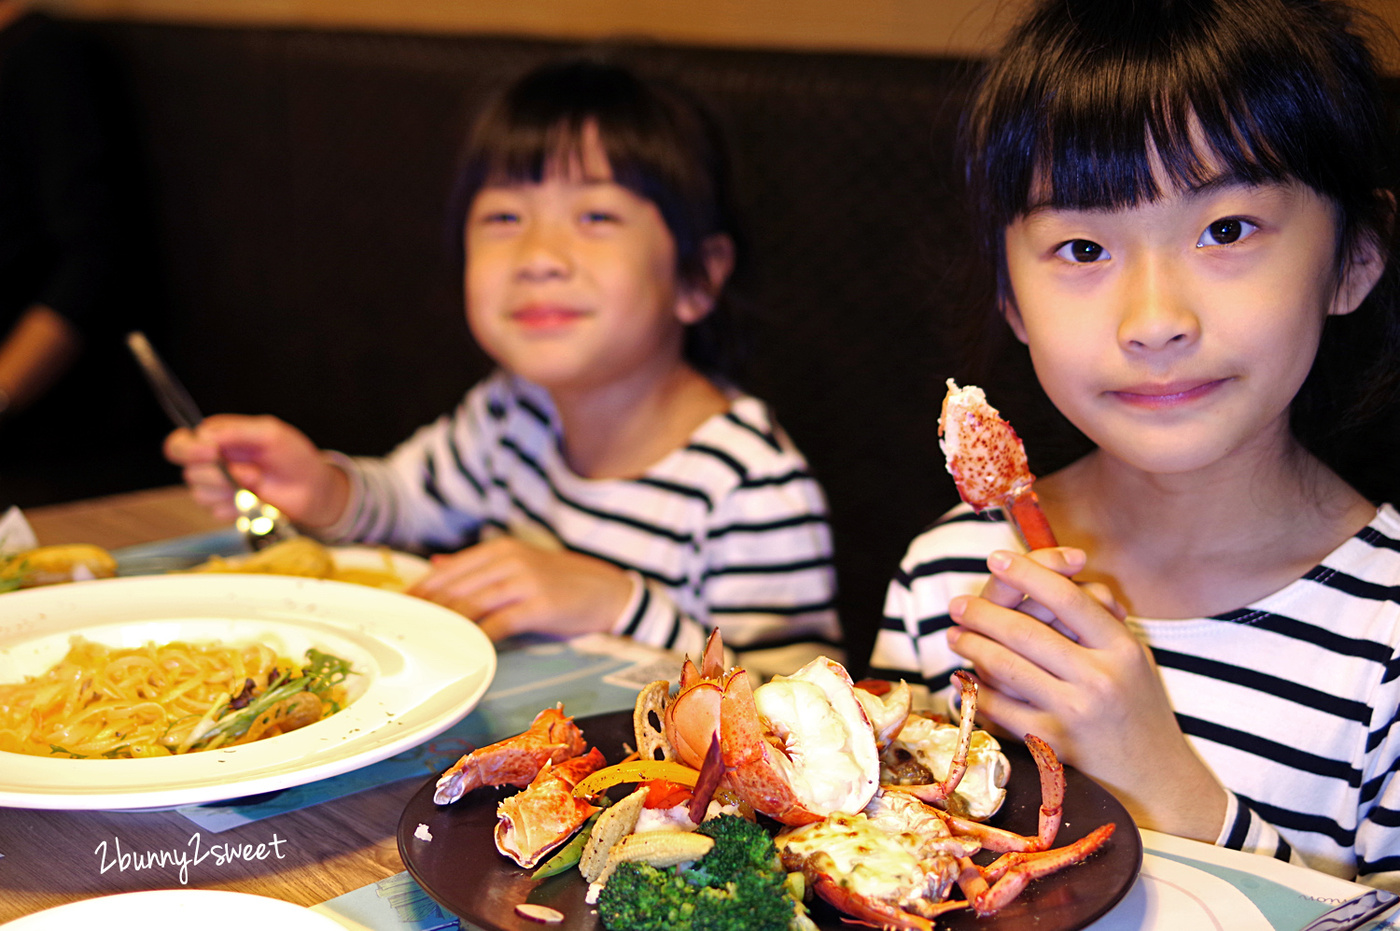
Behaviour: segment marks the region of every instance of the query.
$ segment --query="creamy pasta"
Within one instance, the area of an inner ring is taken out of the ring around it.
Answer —
[[[312,649],[301,663],[282,656],[263,644],[233,646],[220,643],[152,643],[136,648],[112,648],[75,636],[65,657],[40,675],[26,677],[25,682],[0,685],[0,751],[77,758],[123,758],[161,756],[237,745],[291,731],[337,712],[346,702],[345,683],[351,672],[348,662]]]

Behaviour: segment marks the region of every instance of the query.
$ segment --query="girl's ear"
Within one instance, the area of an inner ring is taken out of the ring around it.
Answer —
[[[1385,268],[1385,262],[1382,249],[1376,237],[1367,235],[1355,245],[1343,271],[1342,278],[1328,310],[1329,315],[1346,315],[1356,310],[1379,280]],[[1388,204],[1389,225],[1395,222],[1396,204],[1394,192],[1384,191],[1379,194]]]
[[[719,233],[707,237],[701,245],[701,259],[704,271],[704,281],[683,282],[676,309],[677,317],[683,325],[691,325],[703,319],[713,310],[719,295],[732,272],[735,264],[735,245],[730,235]]]
[[[1001,296],[999,300],[999,311],[1007,322],[1017,339],[1024,344],[1028,343],[1027,333],[1025,328],[1023,319],[1015,302],[1014,297],[1010,296]]]

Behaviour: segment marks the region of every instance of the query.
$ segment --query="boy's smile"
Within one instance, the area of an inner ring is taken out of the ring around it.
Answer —
[[[524,306],[512,312],[510,318],[526,331],[541,333],[559,330],[586,316],[586,312],[576,308],[546,303],[537,303]]]
[[[1041,383],[1058,408],[1106,452],[1149,472],[1180,472],[1201,468],[1242,447],[1287,441],[1288,408],[1310,368],[1328,314],[1350,312],[1367,290],[1335,286],[1335,217],[1331,203],[1302,184],[1252,185],[1218,178],[1192,190],[1170,189],[1156,200],[1117,210],[1033,209],[1006,229],[1007,267],[1015,303],[1004,310],[1018,337],[1028,344]]]

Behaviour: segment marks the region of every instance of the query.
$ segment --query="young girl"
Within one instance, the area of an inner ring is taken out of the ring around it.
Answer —
[[[1044,0],[1019,25],[980,86],[968,121],[968,178],[997,264],[1001,313],[1029,353],[1046,395],[1097,448],[1035,486],[1062,548],[1022,553],[1008,523],[982,521],[960,506],[914,541],[892,584],[871,667],[943,689],[953,668],[970,665],[982,680],[978,717],[1018,736],[1034,732],[1121,799],[1141,826],[1285,859],[1380,886],[1400,887],[1400,513],[1365,500],[1306,444],[1350,402],[1397,371],[1395,283],[1386,263],[1395,203],[1379,173],[1387,161],[1374,68],[1344,6],[1324,0],[1211,0],[1126,4],[1105,0]],[[1329,357],[1339,323],[1360,334],[1337,365]]]
[[[495,639],[530,631],[565,634],[607,630],[696,655],[715,625],[734,648],[837,640],[831,544],[824,499],[806,464],[762,402],[721,381],[722,289],[736,261],[722,150],[706,114],[676,90],[646,83],[624,69],[588,60],[545,66],[521,79],[482,115],[470,138],[460,181],[467,320],[474,337],[499,366],[456,410],[423,428],[383,460],[323,453],[293,427],[272,418],[210,416],[195,434],[177,430],[165,444],[199,501],[230,517],[229,488],[217,473],[216,458],[225,456],[237,478],[315,535],[330,541],[367,541],[442,553],[413,593],[461,611]],[[790,671],[799,655],[744,655],[758,672]]]

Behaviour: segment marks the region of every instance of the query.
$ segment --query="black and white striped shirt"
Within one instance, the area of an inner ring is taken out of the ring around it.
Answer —
[[[1129,620],[1130,627],[1153,652],[1182,731],[1233,795],[1218,844],[1272,856],[1373,885],[1400,890],[1400,632],[1400,513],[1384,504],[1372,522],[1301,579],[1245,608],[1208,618],[1180,620]],[[884,619],[871,659],[872,674],[916,679],[945,694],[951,670],[966,664],[946,647],[947,602],[957,594],[976,594],[987,577],[985,558],[990,551],[1019,549],[1016,537],[1005,521],[983,519],[961,504],[913,542],[889,588]]]
[[[711,625],[722,629],[726,644],[736,649],[804,642],[838,643],[832,546],[824,496],[805,461],[757,398],[735,395],[728,411],[700,425],[687,442],[635,479],[589,480],[571,472],[561,453],[559,422],[547,392],[532,384],[498,371],[472,389],[457,409],[418,431],[386,458],[351,459],[352,501],[340,525],[327,535],[414,549],[455,550],[482,538],[505,533],[539,546],[567,548],[630,571],[636,581],[633,598],[613,632],[694,655],[701,652]]]

